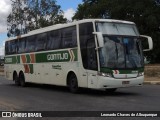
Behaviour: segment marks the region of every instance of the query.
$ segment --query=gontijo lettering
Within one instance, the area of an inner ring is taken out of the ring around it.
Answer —
[[[61,53],[63,54],[57,53],[59,54],[48,54],[47,56],[47,60],[67,60],[69,57],[68,53]]]

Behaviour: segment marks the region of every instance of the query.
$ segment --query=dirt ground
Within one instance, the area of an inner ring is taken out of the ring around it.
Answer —
[[[160,81],[160,64],[155,64],[153,65],[146,65],[145,68],[145,72],[144,70],[145,76],[145,81]],[[0,75],[2,75],[4,70],[2,66],[0,66],[0,72],[1,74]]]
[[[160,81],[160,64],[155,64],[153,65],[146,65],[145,68],[145,72],[144,70],[145,76],[145,81]]]
[[[145,76],[145,79],[143,80],[148,81],[160,81],[160,78],[158,77],[151,77]]]

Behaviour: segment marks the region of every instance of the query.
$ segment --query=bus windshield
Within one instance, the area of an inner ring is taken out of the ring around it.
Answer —
[[[138,68],[143,67],[143,56],[141,47],[141,43],[138,37],[124,36],[117,36],[105,35],[103,36],[104,40],[104,47],[103,47],[99,49],[100,63],[101,67],[104,67],[116,69],[123,69],[129,68],[133,69],[134,68]]]
[[[102,32],[103,36],[104,43],[104,47],[100,48],[99,51],[100,63],[101,67],[105,67],[113,69],[127,69],[127,68],[131,69],[143,67],[143,55],[142,50],[141,43],[138,36],[139,36],[139,33],[134,23],[130,23],[112,22],[96,22],[96,28],[97,32]]]
[[[135,36],[139,36],[139,33],[137,29],[135,24],[118,23],[114,22],[97,22],[96,25],[97,32],[102,32],[102,34],[115,35],[122,35]]]

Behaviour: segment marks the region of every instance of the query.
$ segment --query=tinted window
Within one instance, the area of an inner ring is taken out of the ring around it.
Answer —
[[[77,37],[76,26],[71,26],[73,27],[63,28],[65,29],[56,30],[45,33],[35,35],[23,38],[19,38],[21,39],[14,41],[16,40],[9,41],[5,43],[5,53],[8,54],[22,53],[29,52],[39,51],[46,50],[50,50],[66,48],[76,47],[77,45]]]
[[[36,45],[35,47],[36,36],[31,36],[27,38],[26,43],[26,52],[31,52],[35,51],[35,49]]]
[[[9,41],[5,42],[5,54],[8,55],[9,53],[9,49],[8,42]]]
[[[17,45],[17,40],[14,40],[6,42],[5,51],[6,49],[6,54],[15,54],[17,51],[17,47],[16,43]]]
[[[52,31],[48,32],[48,36],[47,45],[47,49],[51,50],[52,49],[57,49],[61,48],[61,37],[60,30],[56,30],[58,31]]]
[[[36,51],[45,50],[47,37],[47,33],[44,33],[36,35],[36,39],[37,37],[36,42]]]
[[[77,45],[77,37],[76,30],[76,26],[72,26],[74,27],[70,27],[63,29],[62,30],[62,44],[63,42],[62,46],[63,48],[67,48],[76,47]]]
[[[80,40],[80,44],[81,52],[82,60],[84,68],[93,70],[97,70],[97,58],[95,48],[95,42],[93,32],[93,24],[91,23],[82,23],[84,24],[80,24],[79,28]]]
[[[21,38],[20,40],[19,38],[18,49],[18,53],[24,53],[26,48],[26,38]]]

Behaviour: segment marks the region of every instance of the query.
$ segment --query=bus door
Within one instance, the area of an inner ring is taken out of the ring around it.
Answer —
[[[94,40],[93,38],[92,40],[88,41],[87,46],[87,52],[86,50],[87,54],[87,63],[88,61],[87,66],[88,81],[88,87],[91,88],[96,88],[97,86],[97,79],[98,81],[97,72],[98,68],[97,63],[97,59]]]
[[[80,71],[83,72],[81,71],[85,72],[82,74],[86,74],[87,78],[87,82],[88,86],[86,87],[91,88],[96,88],[98,79],[97,74],[98,69],[97,62],[97,56],[95,48],[96,48],[95,41],[93,33],[93,23],[89,22],[90,23],[84,23],[80,24],[79,28],[79,32],[80,44],[81,54],[83,67],[84,69]]]

